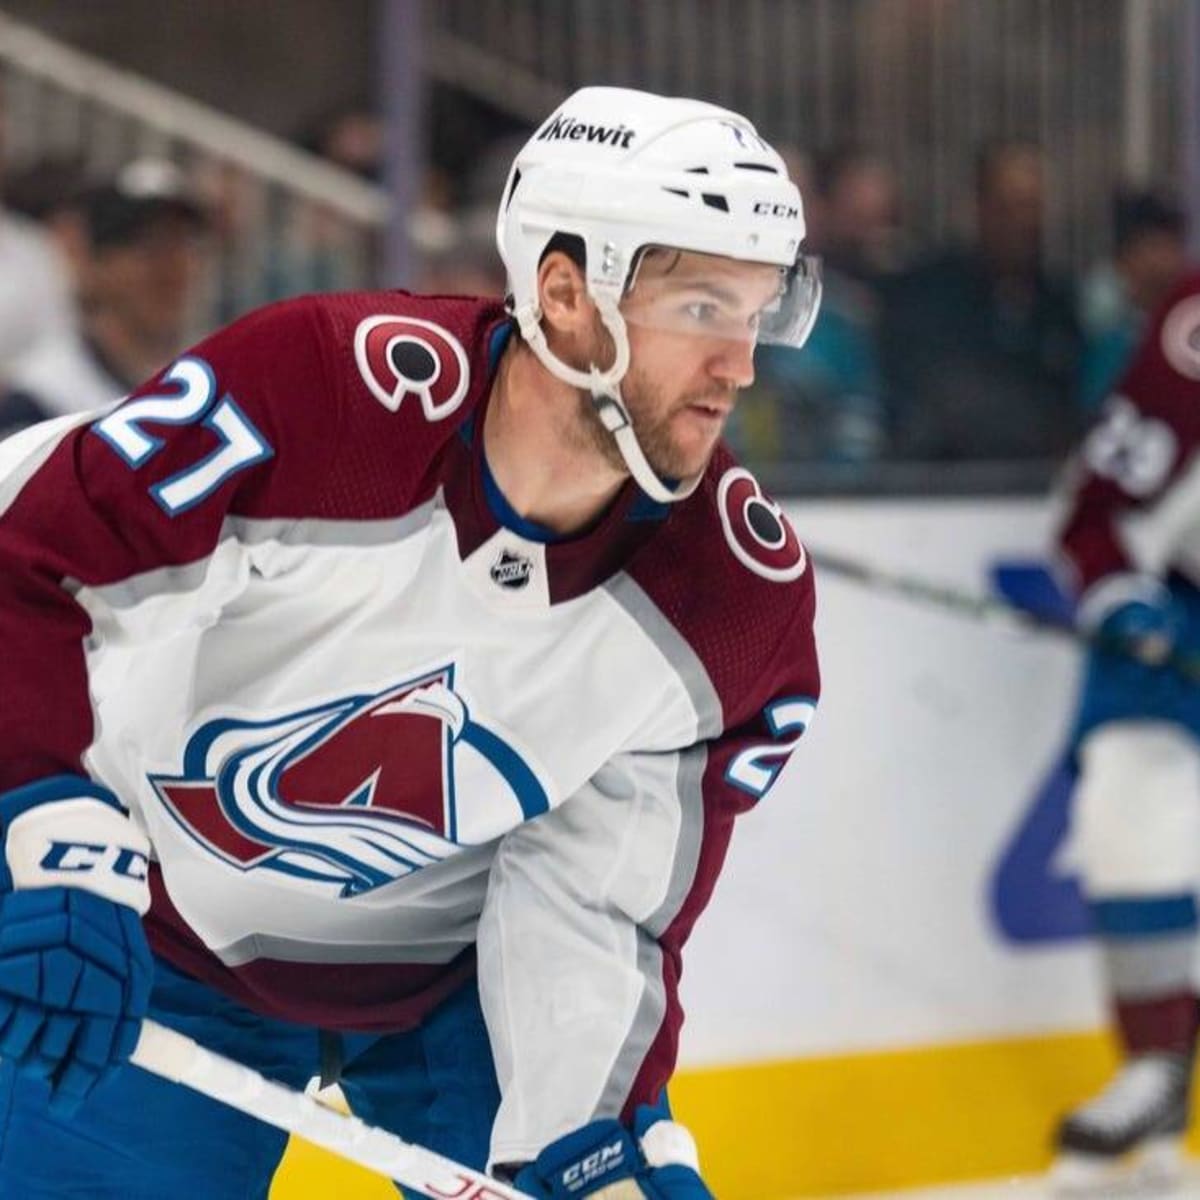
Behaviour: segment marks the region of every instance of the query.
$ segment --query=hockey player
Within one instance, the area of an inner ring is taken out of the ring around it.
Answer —
[[[1200,653],[1200,537],[1195,448],[1200,441],[1200,273],[1185,279],[1163,307],[1101,420],[1083,444],[1073,484],[1072,506],[1059,540],[1079,596],[1079,621],[1105,648],[1092,652],[1075,732],[1081,773],[1072,821],[1126,1062],[1108,1090],[1064,1119],[1058,1134],[1064,1183],[1106,1185],[1128,1169],[1154,1176],[1168,1171],[1189,1117],[1190,1084],[1198,1023],[1196,984],[1197,915],[1195,895],[1200,869],[1200,682],[1179,666]]]
[[[514,162],[496,223],[510,304],[388,292],[299,299],[259,311],[202,342],[115,409],[28,429],[0,447],[0,1057],[0,1196],[265,1196],[285,1140],[279,1132],[124,1064],[146,1013],[297,1088],[319,1071],[366,1119],[507,1179],[534,1196],[708,1197],[689,1135],[669,1118],[664,1091],[677,1055],[681,948],[714,888],[736,815],[764,796],[809,721],[818,694],[812,568],[784,515],[718,443],[739,388],[750,382],[755,341],[803,342],[820,298],[797,193],[777,155],[742,116],[702,103],[591,87],[574,94],[536,132]]]

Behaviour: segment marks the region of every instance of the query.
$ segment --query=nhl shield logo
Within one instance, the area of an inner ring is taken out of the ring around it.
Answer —
[[[524,588],[530,580],[534,564],[530,558],[505,549],[490,569],[490,577],[498,586],[511,590],[518,590]]]
[[[150,783],[169,816],[209,852],[239,870],[271,870],[308,883],[333,887],[341,897],[355,897],[450,856],[474,839],[461,831],[455,777],[467,769],[473,788],[485,788],[519,822],[549,809],[548,795],[533,769],[509,741],[474,720],[454,685],[454,668],[446,665],[374,694],[349,696],[267,721],[209,720],[189,738],[180,775],[151,775]]]

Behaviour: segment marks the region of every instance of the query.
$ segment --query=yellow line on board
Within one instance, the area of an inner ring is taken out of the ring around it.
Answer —
[[[1060,1113],[1102,1085],[1116,1061],[1110,1041],[1095,1033],[955,1044],[696,1071],[679,1076],[671,1092],[676,1115],[694,1130],[713,1191],[724,1200],[779,1200],[784,1197],[841,1194],[1029,1172],[1048,1165],[1051,1132]]]
[[[671,1088],[674,1114],[696,1133],[708,1182],[720,1200],[766,1200],[872,1191],[1027,1173],[1044,1169],[1050,1158],[1050,1137],[1058,1115],[1103,1085],[1117,1061],[1110,1038],[1091,1033],[997,1040],[686,1071],[679,1074]],[[396,1200],[390,1184],[293,1138],[270,1194],[270,1200]],[[1200,1139],[1193,1133],[1191,1145],[1200,1150]]]

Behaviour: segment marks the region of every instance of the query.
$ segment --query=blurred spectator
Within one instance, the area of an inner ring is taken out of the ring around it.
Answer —
[[[299,140],[303,148],[335,165],[352,172],[371,182],[378,183],[383,179],[384,157],[384,127],[381,118],[374,110],[362,105],[347,105],[329,111],[314,120]]]
[[[368,242],[355,223],[319,201],[306,200],[284,188],[271,185],[240,164],[212,160],[201,167],[199,183],[210,204],[215,256],[219,259],[218,290],[211,300],[216,323],[225,324],[252,308],[274,300],[305,293],[338,291],[367,285],[380,256],[378,245]],[[364,106],[349,105],[333,109],[315,118],[295,140],[299,147],[333,167],[352,173],[371,185],[381,183],[384,165],[384,128],[378,115]]]
[[[96,408],[117,399],[167,364],[188,341],[187,321],[204,273],[200,236],[208,225],[205,213],[185,188],[180,173],[169,162],[142,159],[126,166],[111,183],[87,191],[80,197],[78,209],[82,234],[77,287],[79,324],[42,341],[12,365],[0,406],[0,435],[47,417]]]
[[[495,197],[503,192],[511,162],[528,137],[528,132],[498,137],[481,151],[457,189],[445,171],[434,166],[426,169],[419,206],[410,219],[410,237],[420,266],[413,289],[422,293],[491,296],[503,297],[507,278],[495,243]]]
[[[414,215],[411,226],[413,242],[418,253],[420,266],[414,290],[428,294],[489,296],[503,298],[506,287],[506,274],[496,248],[494,211],[472,209],[453,215],[426,208]]]
[[[1186,266],[1187,221],[1182,209],[1169,199],[1151,190],[1120,190],[1115,196],[1113,209],[1114,257],[1090,271],[1081,289],[1080,309],[1085,341],[1081,371],[1080,400],[1089,415],[1099,407],[1123,373],[1142,335],[1150,316],[1181,276]]]
[[[978,157],[975,185],[976,243],[948,249],[899,278],[890,290],[881,327],[880,348],[898,455],[912,460],[1024,460],[1057,457],[1072,444],[1079,422],[1075,388],[1081,337],[1069,289],[1048,275],[1042,263],[1044,188],[1042,152],[1035,146],[1022,141],[1001,141],[987,145]]]
[[[214,258],[220,261],[217,292],[210,300],[216,324],[223,324],[264,303],[304,293],[344,290],[363,283],[353,245],[347,246],[349,226],[319,204],[303,201],[279,188],[269,186],[238,164],[212,161],[202,165],[197,178],[209,214]]]
[[[898,265],[899,217],[898,186],[893,169],[877,155],[859,146],[841,145],[815,157],[812,169],[811,233],[817,251],[831,270],[848,279],[877,285],[894,271]]]
[[[20,169],[6,172],[4,184],[5,205],[8,209],[44,226],[52,223],[75,208],[80,195],[85,189],[87,174],[82,157],[71,154],[40,159]]]
[[[38,340],[60,334],[71,327],[73,310],[68,272],[42,229],[35,222],[0,206],[0,382],[7,376],[13,360],[27,352]],[[4,164],[4,120],[3,97],[0,92],[0,170]]]
[[[66,281],[72,322],[77,304],[76,297],[86,255],[86,240],[80,208],[81,199],[87,189],[88,176],[82,158],[73,155],[43,159],[5,177],[5,200],[11,209],[35,223],[46,236],[58,260],[57,268]]]
[[[846,145],[817,156],[804,172],[812,182],[803,194],[809,233],[805,247],[822,258],[824,289],[821,310],[812,334],[802,350],[764,345],[756,355],[757,380],[733,437],[743,452],[759,461],[769,453],[784,460],[859,463],[877,459],[884,449],[886,424],[875,344],[880,305],[879,287],[893,266],[897,232],[898,190],[894,174],[882,160],[862,148]]]

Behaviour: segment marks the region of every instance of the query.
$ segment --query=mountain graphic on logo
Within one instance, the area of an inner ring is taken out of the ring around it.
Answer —
[[[241,871],[267,869],[315,884],[333,886],[341,897],[355,897],[452,856],[461,848],[547,810],[550,801],[535,772],[512,744],[474,719],[454,684],[454,667],[448,664],[372,694],[347,696],[265,721],[222,718],[210,720],[188,738],[181,774],[148,777],[167,814],[208,852]],[[494,799],[495,829],[487,815],[463,841],[456,797],[456,761],[470,764],[472,777]]]

